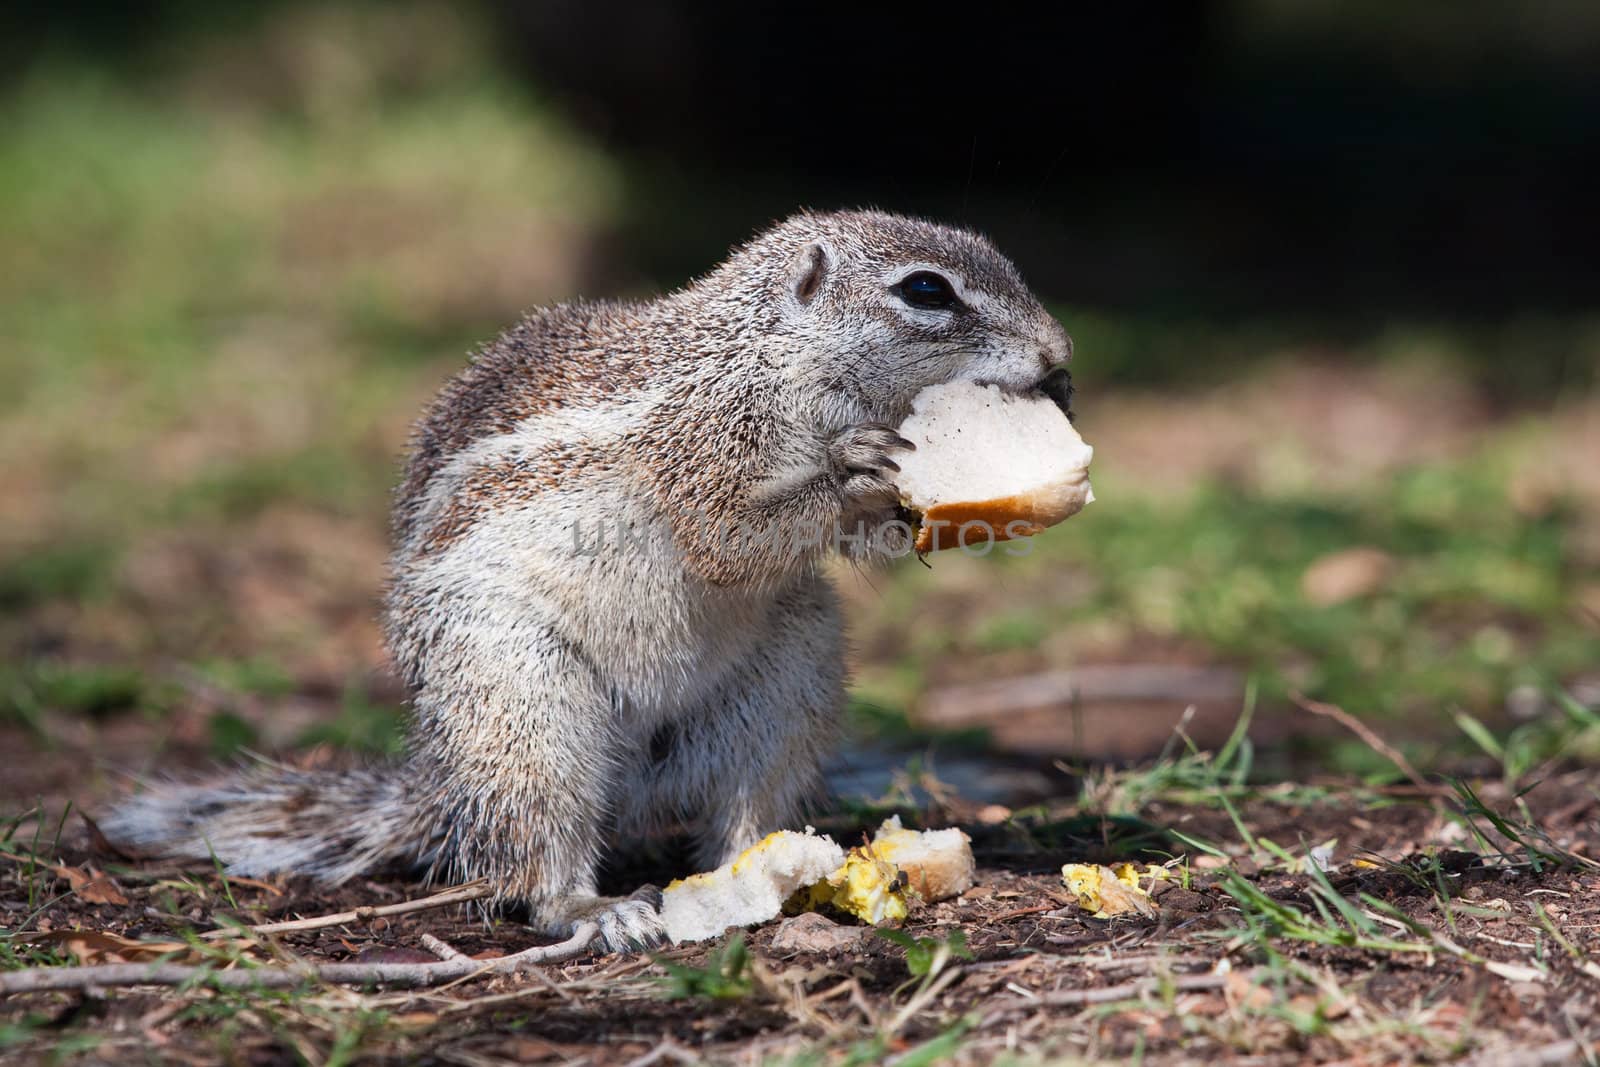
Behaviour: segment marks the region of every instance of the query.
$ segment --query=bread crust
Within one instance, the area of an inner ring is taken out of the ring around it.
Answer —
[[[957,547],[972,548],[991,542],[1001,542],[1034,535],[1073,516],[1085,506],[1090,497],[1090,486],[1086,476],[1075,480],[1051,484],[1026,493],[978,501],[947,502],[933,505],[924,511],[916,533],[915,550],[921,554]]]

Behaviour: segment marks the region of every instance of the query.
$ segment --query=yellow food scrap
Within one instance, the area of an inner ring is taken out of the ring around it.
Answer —
[[[871,846],[853,848],[847,855],[846,862],[824,880],[797,894],[800,910],[836,909],[874,925],[905,919],[908,913],[905,895],[905,878],[895,865],[880,857]]]
[[[1080,907],[1097,918],[1108,918],[1133,912],[1147,918],[1156,917],[1156,906],[1147,891],[1139,886],[1140,873],[1133,863],[1122,863],[1114,870],[1099,864],[1067,864],[1061,869],[1064,886],[1075,896]]]

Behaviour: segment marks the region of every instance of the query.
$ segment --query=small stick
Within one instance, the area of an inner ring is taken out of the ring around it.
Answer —
[[[649,1067],[667,1060],[684,1064],[697,1064],[703,1062],[700,1057],[678,1045],[669,1036],[650,1051],[627,1062],[625,1067]]]
[[[1010,910],[989,917],[986,921],[990,923],[995,923],[1027,915],[1056,910],[1063,906],[1053,902],[1046,904],[1033,906]]]
[[[482,960],[461,955],[434,963],[401,964],[389,963],[349,963],[311,964],[299,961],[284,967],[263,967],[216,970],[204,966],[136,963],[72,967],[37,967],[0,974],[0,995],[29,992],[148,985],[176,986],[196,982],[232,989],[296,987],[311,981],[357,985],[375,984],[426,986],[488,974],[509,974],[537,965],[563,962],[583,955],[600,930],[594,922],[581,923],[569,939],[556,945],[536,946],[511,955]]]
[[[465,954],[432,934],[424,933],[420,939],[422,946],[443,960],[451,960],[465,958]]]
[[[327,915],[248,926],[241,928],[227,927],[205,932],[199,936],[206,939],[217,939],[230,937],[242,932],[269,934],[317,929],[354,922],[369,922],[377,918],[426,910],[484,898],[493,895],[487,881],[478,881],[447,889],[428,897],[387,905],[363,906],[349,911]]]
[[[930,1004],[952,984],[965,975],[961,967],[950,967],[937,977],[931,984],[914,994],[891,1020],[885,1030],[888,1036],[892,1038],[917,1014]],[[1039,998],[1035,997],[1028,1000],[1037,1003]]]
[[[1314,714],[1334,720],[1354,733],[1362,742],[1389,761],[1417,788],[1428,795],[1436,797],[1440,791],[1437,786],[1430,783],[1415,769],[1401,752],[1386,742],[1364,723],[1339,706],[1310,700],[1296,691],[1290,696],[1300,708]]]
[[[1600,1042],[1592,1038],[1580,1038],[1553,1043],[1531,1049],[1525,1048],[1495,1049],[1463,1062],[1470,1067],[1541,1067],[1582,1061],[1591,1062],[1590,1058],[1600,1046]]]
[[[1219,974],[1176,975],[1170,978],[1148,977],[1109,987],[1061,991],[1004,1001],[994,1007],[984,1018],[982,1025],[986,1026],[1008,1015],[1048,1007],[1077,1007],[1132,999],[1167,987],[1179,992],[1209,991],[1225,987],[1228,976]]]

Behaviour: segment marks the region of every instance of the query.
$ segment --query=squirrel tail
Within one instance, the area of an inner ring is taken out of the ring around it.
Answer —
[[[399,765],[385,770],[303,771],[263,762],[232,778],[211,784],[157,783],[118,806],[99,824],[103,834],[114,846],[139,857],[221,861],[230,873],[246,876],[291,873],[309,875],[326,884],[338,884],[363,873],[401,863],[413,865],[424,861],[425,834],[420,830],[416,804],[405,788],[406,776]]]

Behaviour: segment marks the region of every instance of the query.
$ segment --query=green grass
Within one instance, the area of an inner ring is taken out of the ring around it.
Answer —
[[[31,721],[46,708],[93,718],[150,705],[158,697],[147,676],[136,668],[98,665],[72,666],[44,661],[37,661],[27,666],[0,674],[0,717],[11,716]]]
[[[573,295],[590,242],[619,209],[618,168],[498,66],[484,28],[469,14],[424,2],[313,6],[261,16],[247,49],[199,33],[161,63],[110,71],[61,58],[32,67],[0,99],[0,414],[0,496],[0,715],[99,713],[110,701],[63,689],[35,659],[94,660],[131,675],[155,661],[295,654],[324,637],[306,626],[276,644],[238,624],[219,584],[239,563],[219,558],[257,523],[310,514],[361,525],[378,544],[407,424],[432,385],[527,307]],[[170,587],[165,570],[187,542],[211,557],[181,579],[192,588],[182,611],[150,601]],[[249,739],[224,720],[213,739],[219,752]],[[241,558],[265,561],[288,550],[260,542]],[[345,727],[368,746],[386,747],[373,726]],[[370,601],[377,581],[352,594]]]
[[[1459,709],[1454,716],[1457,726],[1491,759],[1501,767],[1503,781],[1511,787],[1535,777],[1547,765],[1565,758],[1591,762],[1600,757],[1600,715],[1568,694],[1556,693],[1553,702],[1556,711],[1498,735],[1473,716]]]
[[[1471,468],[1436,467],[1397,475],[1351,496],[1273,499],[1206,487],[1179,510],[1141,503],[1091,513],[1075,536],[1056,537],[1040,560],[1078,562],[1100,581],[1096,594],[1075,608],[1076,616],[1124,618],[1150,633],[1197,640],[1259,673],[1267,696],[1281,696],[1291,686],[1366,712],[1402,712],[1420,705],[1463,703],[1483,708],[1517,682],[1546,685],[1594,661],[1598,637],[1566,618],[1575,568],[1567,546],[1568,525],[1561,514],[1528,519],[1483,501],[1504,499],[1503,489]],[[1299,586],[1307,567],[1326,553],[1358,545],[1380,546],[1398,560],[1395,577],[1372,595],[1325,608],[1308,603]]]
[[[698,966],[675,963],[669,960],[657,958],[655,962],[667,972],[661,981],[662,995],[669,999],[686,999],[735,1000],[750,996],[757,986],[747,970],[750,959],[742,934],[736,933],[724,944],[709,951],[704,964]]]

